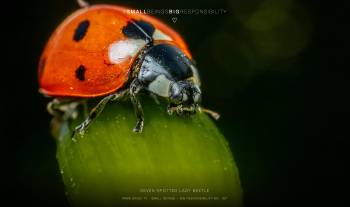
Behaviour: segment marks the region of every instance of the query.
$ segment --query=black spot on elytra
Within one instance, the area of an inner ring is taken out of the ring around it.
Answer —
[[[75,70],[75,74],[76,78],[80,80],[80,81],[84,81],[85,79],[85,74],[86,68],[82,65],[81,65]]]
[[[151,39],[155,29],[153,25],[149,23],[142,20],[132,20],[127,23],[127,25],[122,28],[122,31],[125,36],[129,38],[136,39],[142,39],[144,40]]]
[[[73,37],[73,40],[77,42],[84,38],[84,37],[86,34],[90,24],[89,20],[83,20],[85,21],[81,21],[75,30]]]

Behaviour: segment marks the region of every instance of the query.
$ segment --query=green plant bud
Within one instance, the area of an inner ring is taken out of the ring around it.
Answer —
[[[91,125],[83,136],[72,137],[72,129],[83,120],[83,116],[79,116],[77,120],[61,123],[57,137],[57,156],[68,199],[73,206],[128,206],[132,205],[153,206],[208,206],[212,205],[233,206],[242,206],[242,192],[237,168],[235,164],[227,142],[213,122],[206,114],[200,113],[186,117],[166,114],[166,103],[157,104],[149,98],[141,97],[145,116],[145,125],[142,133],[137,134],[132,131],[136,121],[134,112],[130,102],[109,103],[101,114]]]

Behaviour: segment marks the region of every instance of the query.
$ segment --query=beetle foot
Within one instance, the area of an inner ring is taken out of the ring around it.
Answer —
[[[86,121],[85,121],[76,127],[75,128],[72,135],[72,138],[76,135],[81,137],[84,136],[85,133],[87,129],[88,125]]]
[[[145,123],[141,120],[137,121],[137,122],[133,130],[133,132],[138,133],[142,133],[144,124]]]
[[[168,106],[167,111],[167,112],[169,115],[173,115],[174,113],[179,114],[180,114],[182,110],[182,106],[178,105],[179,106]]]
[[[171,115],[175,113],[180,116],[187,115],[195,114],[196,112],[196,107],[194,106],[187,106],[179,105],[177,106],[168,106],[167,111],[169,115]]]
[[[175,107],[169,107],[168,105],[167,112],[169,115],[173,115],[174,111],[176,111]]]

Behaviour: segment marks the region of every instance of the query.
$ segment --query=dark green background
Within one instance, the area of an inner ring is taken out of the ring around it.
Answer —
[[[156,0],[148,1],[107,1],[91,0],[91,3],[114,2],[126,6],[137,8],[196,8],[200,9],[213,8],[225,9],[228,13],[221,15],[179,15],[176,23],[172,23],[170,15],[158,15],[158,17],[176,29],[186,40],[197,62],[203,83],[203,105],[216,110],[222,114],[222,119],[216,123],[229,141],[239,169],[247,206],[295,205],[320,203],[338,206],[349,199],[348,158],[349,93],[346,88],[348,80],[346,63],[349,55],[349,23],[344,15],[349,11],[349,4],[341,1],[253,0],[213,0],[191,1],[187,0],[167,1]],[[18,0],[12,3],[6,2],[1,4],[1,92],[1,158],[1,195],[13,204],[25,203],[29,204],[67,206],[63,186],[55,157],[55,141],[49,136],[48,126],[50,118],[44,108],[48,100],[37,94],[38,85],[36,75],[38,58],[50,34],[61,21],[78,7],[73,0],[52,0],[22,1]]]

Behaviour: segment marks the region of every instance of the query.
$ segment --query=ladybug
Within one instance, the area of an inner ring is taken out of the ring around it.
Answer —
[[[108,102],[120,100],[125,97],[130,98],[135,110],[137,120],[133,132],[142,132],[144,124],[144,117],[142,107],[138,97],[139,92],[144,92],[168,99],[169,105],[167,110],[169,114],[192,114],[197,111],[209,113],[215,120],[219,117],[217,113],[199,106],[201,98],[200,79],[194,62],[186,44],[179,34],[156,18],[143,14],[127,13],[128,9],[123,7],[110,5],[95,5],[91,6],[82,0],[78,0],[82,8],[74,12],[61,23],[50,38],[40,58],[38,76],[40,87],[39,91],[46,96],[55,97],[48,105],[48,112],[62,119],[74,118],[77,114],[77,106],[90,98],[101,97],[100,101],[91,111],[88,117],[79,125],[75,128],[74,133],[83,134],[92,122],[102,111]]]

